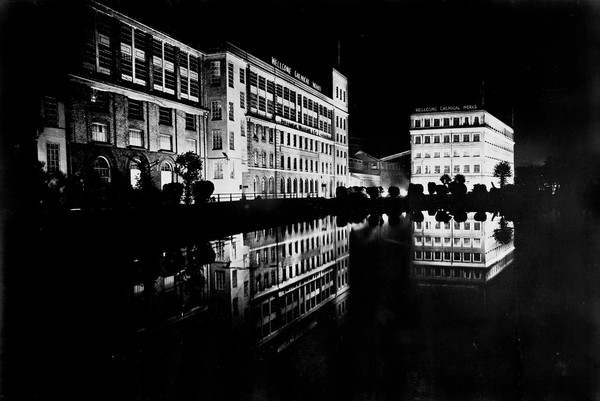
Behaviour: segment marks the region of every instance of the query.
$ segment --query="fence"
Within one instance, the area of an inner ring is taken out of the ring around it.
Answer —
[[[319,194],[315,192],[311,193],[260,193],[248,192],[244,193],[238,192],[240,193],[228,193],[214,194],[210,199],[211,202],[223,202],[236,201],[247,200],[270,199],[286,199],[309,198],[314,198],[319,197]]]

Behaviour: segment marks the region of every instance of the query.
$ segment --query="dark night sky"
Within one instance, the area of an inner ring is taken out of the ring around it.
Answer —
[[[220,41],[229,41],[267,61],[272,55],[315,81],[325,84],[331,67],[337,65],[337,49],[340,42],[341,64],[339,68],[349,79],[351,136],[367,150],[378,156],[409,149],[408,117],[412,108],[427,105],[480,103],[483,86],[486,109],[510,124],[514,114],[516,164],[541,163],[549,155],[566,149],[570,152],[600,151],[600,51],[599,8],[591,1],[430,1],[274,0],[261,1],[223,0],[103,0],[105,4],[115,8],[202,50],[208,49]]]

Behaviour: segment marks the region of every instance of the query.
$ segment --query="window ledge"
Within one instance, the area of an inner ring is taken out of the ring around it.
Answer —
[[[104,142],[100,141],[90,140],[89,143],[94,145],[103,146],[109,147],[113,145],[109,142]]]
[[[128,145],[127,148],[139,150],[147,150],[144,146],[132,145]]]

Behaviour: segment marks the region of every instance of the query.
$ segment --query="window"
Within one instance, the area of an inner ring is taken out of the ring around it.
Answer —
[[[185,113],[185,126],[186,130],[195,131],[196,129],[196,118],[194,114]]]
[[[92,123],[92,140],[98,142],[108,142],[108,127],[106,124],[100,123]]]
[[[434,136],[434,143],[440,143],[440,137],[438,136]]]
[[[218,150],[222,149],[222,139],[221,130],[212,130],[212,138],[213,150]]]
[[[430,158],[430,153],[426,152],[424,156],[426,158]]]
[[[246,129],[245,122],[246,121],[242,120],[240,122],[240,128],[241,136],[244,137],[246,136]]]
[[[194,139],[186,139],[187,147],[188,151],[190,151],[194,153],[198,153],[197,148],[197,141]]]
[[[245,84],[245,70],[241,68],[239,70],[239,76],[240,82],[241,84]]]
[[[416,128],[420,128],[421,126],[421,121],[419,120],[415,120],[414,123],[414,127]]]
[[[133,119],[143,120],[143,102],[138,100],[130,99],[128,99],[128,118]]]
[[[421,138],[422,137],[419,136],[415,137],[415,144],[421,144]]]
[[[225,272],[223,271],[216,271],[215,274],[215,288],[219,290],[223,290],[225,287]]]
[[[464,134],[463,137],[463,142],[469,142],[470,140],[470,135],[466,134]]]
[[[480,247],[481,245],[481,239],[479,238],[474,238],[473,241],[473,246],[476,247]]]
[[[435,166],[434,168],[434,172],[435,174],[439,174],[440,172],[440,166]]]
[[[446,158],[450,157],[450,152],[448,151],[444,151],[443,157]]]
[[[430,119],[424,119],[424,127],[430,127]]]
[[[440,152],[434,152],[434,158],[440,158]]]
[[[458,126],[460,124],[459,120],[460,122],[460,118],[456,117],[454,118],[453,119],[453,124],[454,126]]]
[[[444,143],[449,143],[450,141],[450,137],[449,135],[445,135],[444,138]]]
[[[424,143],[427,144],[431,143],[431,139],[430,136],[425,136],[424,139]]]
[[[44,114],[45,122],[46,126],[53,127],[59,127],[58,103],[57,99],[52,97],[44,97]]]
[[[235,179],[235,165],[236,164],[232,163],[230,165],[230,179]],[[235,246],[235,243],[234,244]]]
[[[468,165],[464,165],[463,169],[464,173],[470,173],[470,166]]]
[[[250,86],[256,87],[257,85],[257,75],[255,72],[251,71],[249,73],[249,82]]]
[[[175,94],[175,79],[174,62],[175,64],[174,49],[172,46],[153,37],[153,88],[160,91],[171,94]],[[198,65],[197,58],[195,65],[196,71]]]
[[[450,124],[450,119],[448,118],[443,118],[443,126],[449,126]]]
[[[228,85],[230,88],[234,88],[234,67],[232,63],[228,63]]]
[[[421,166],[416,166],[415,174],[421,174]]]
[[[91,99],[90,109],[95,112],[104,113],[109,113],[109,97],[107,92],[100,91],[96,90],[92,90]]]
[[[438,119],[434,119],[434,127],[439,127],[440,125],[440,120]]]
[[[460,157],[460,154],[458,150],[454,150],[453,155],[455,157]]]
[[[274,167],[274,157],[273,153],[270,153],[269,156],[269,167],[272,168]]]
[[[458,135],[453,135],[453,142],[459,142],[460,140],[460,136]]]
[[[450,174],[450,167],[449,165],[445,165],[444,168],[444,174]]]
[[[219,161],[217,161],[216,163],[215,161],[214,178],[215,179],[223,179],[223,163]]]
[[[454,165],[454,170],[453,168],[454,173],[458,174],[459,172],[460,174],[460,165]]]
[[[60,171],[60,145],[55,143],[46,143],[46,168],[48,172],[53,172]]]
[[[109,184],[111,181],[111,175],[110,166],[107,160],[103,157],[98,157],[93,164],[93,170],[97,173],[101,180],[105,184]]]
[[[221,101],[212,101],[211,104],[211,112],[212,120],[221,120],[222,118]]]
[[[143,132],[142,130],[130,128],[129,131],[129,145],[132,146],[143,147],[144,145],[144,139]]]
[[[469,153],[466,149],[463,153],[463,157],[469,157]]]
[[[172,109],[168,108],[164,108],[159,106],[159,124],[166,125],[172,125]]]
[[[466,117],[464,119],[463,125],[468,126],[469,124],[469,119],[470,118]]]
[[[160,134],[159,137],[160,145],[160,149],[163,150],[172,151],[173,148],[172,143],[172,136],[170,135],[164,134]]]
[[[234,104],[233,102],[229,102],[229,107],[228,111],[229,119],[230,121],[234,121]]]
[[[480,165],[476,165],[472,166],[474,167],[473,169],[473,173],[480,173]]]
[[[84,63],[85,67],[104,74],[110,74],[113,60],[110,38],[113,24],[111,19],[105,15],[97,12],[95,31],[93,30],[88,31],[86,43],[86,55]]]
[[[235,135],[233,131],[230,131],[229,136],[229,149],[231,150],[235,150]]]
[[[264,77],[260,76],[258,78],[258,88],[261,90],[266,90],[266,79]]]
[[[146,60],[144,46],[146,39],[146,33],[126,25],[121,25],[120,33],[121,69],[121,79],[141,85],[145,85],[148,77],[145,65]]]
[[[221,62],[219,61],[213,61],[210,63],[211,85],[214,86],[220,86],[221,84]]]
[[[473,137],[473,142],[480,142],[480,134],[474,134]]]
[[[419,152],[417,152],[415,156],[415,158],[421,158],[421,153]]]
[[[240,108],[245,109],[245,92],[240,92]]]
[[[161,171],[161,189],[165,185],[172,182],[173,174],[173,168],[171,164],[167,162],[163,162],[160,169]]]
[[[135,160],[130,163],[130,184],[133,188],[137,187],[140,179],[141,173],[140,163],[139,160]]]

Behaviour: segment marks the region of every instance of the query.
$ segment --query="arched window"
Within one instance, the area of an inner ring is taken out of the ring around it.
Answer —
[[[300,178],[299,185],[299,192],[301,193],[305,192],[303,190],[303,182]]]
[[[312,179],[310,181],[310,193],[313,193],[314,191],[314,183]]]
[[[305,179],[304,186],[306,194],[307,193],[309,192],[309,188],[308,179]]]
[[[294,158],[293,165],[293,169],[296,170],[297,170],[297,160],[298,159]]]
[[[280,164],[280,168],[282,169],[285,168],[285,160],[284,156],[281,156]]]
[[[172,165],[168,162],[163,162],[160,167],[161,173],[161,189],[165,185],[173,182],[173,169]]]
[[[319,190],[319,184],[318,180],[315,180],[315,191],[318,195],[320,191]]]
[[[93,163],[93,170],[97,173],[101,180],[105,184],[109,184],[111,181],[111,172],[110,165],[105,157],[99,156]]]
[[[291,169],[291,159],[289,156],[287,159],[287,168],[288,170]]]
[[[263,177],[261,181],[261,192],[265,194],[267,193],[267,189],[266,185],[267,185],[266,181],[266,177]]]
[[[259,177],[257,176],[255,176],[253,184],[253,191],[254,193],[258,192],[259,186]]]
[[[261,157],[261,165],[262,167],[266,167],[266,153],[267,152],[263,151]]]
[[[258,151],[255,151],[254,154],[254,165],[257,166],[258,166],[259,163],[258,158]]]
[[[298,190],[297,179],[294,179],[293,184],[293,193],[298,193]]]
[[[130,182],[131,186],[135,188],[138,184],[141,174],[141,162],[138,159],[134,160],[130,163]]]
[[[274,183],[274,178],[272,177],[269,178],[269,182],[268,189],[269,193],[273,193],[275,192]]]
[[[280,184],[280,191],[281,193],[285,193],[286,192],[285,189],[285,180],[282,178],[281,177]]]
[[[287,180],[287,191],[285,192],[290,193],[292,192],[291,182],[291,180],[289,177]]]

